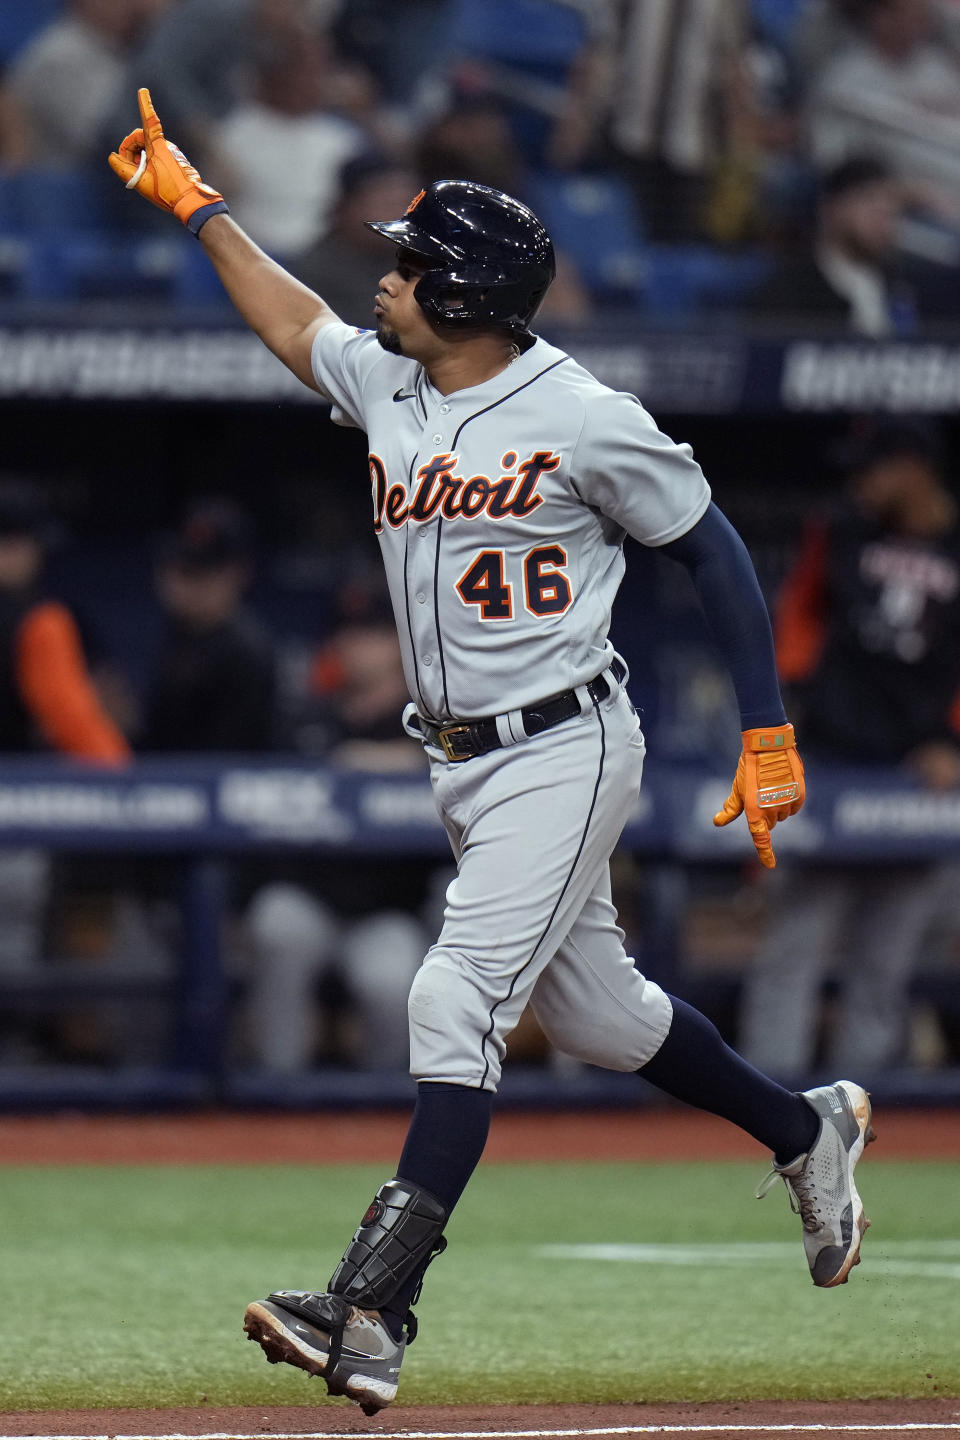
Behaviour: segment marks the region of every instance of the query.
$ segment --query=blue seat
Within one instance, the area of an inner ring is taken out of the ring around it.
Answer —
[[[736,308],[741,299],[768,275],[772,262],[767,252],[753,251],[728,253],[707,245],[648,245],[643,252],[640,304],[642,312],[652,319],[681,322],[689,320],[704,312]]]
[[[449,23],[449,47],[452,53],[487,65],[490,89],[504,102],[517,146],[530,164],[543,164],[554,124],[554,109],[567,89],[571,68],[590,34],[584,16],[564,0],[457,0]]]
[[[457,0],[450,22],[451,45],[454,50],[474,56],[517,66],[554,69],[561,66],[564,73],[588,37],[584,17],[572,6],[553,0],[484,0],[480,5],[474,0]]]
[[[807,0],[751,0],[751,18],[756,31],[765,38],[788,49],[791,47],[798,22]]]
[[[632,192],[620,178],[603,172],[559,173],[538,172],[525,187],[525,198],[546,226],[557,248],[571,257],[584,284],[598,301],[634,298],[639,292],[644,275],[643,227]]]
[[[63,0],[4,0],[0,5],[0,68],[10,61],[21,48],[60,14],[63,8]]]
[[[161,300],[168,303],[175,300],[181,250],[189,241],[176,235],[169,240],[135,239],[100,231],[83,231],[63,237],[35,236],[24,241],[26,258],[13,293],[23,298],[43,300]]]
[[[104,229],[91,229],[62,234],[0,234],[0,295],[7,298],[52,301],[159,301],[168,306],[216,304],[229,308],[229,301],[210,262],[192,237],[175,229],[168,235],[135,236]]]
[[[86,172],[73,169],[38,168],[27,169],[5,176],[0,187],[0,215],[7,231],[20,234],[49,235],[67,234],[70,230],[95,228],[103,223],[102,191],[98,183]]]
[[[188,238],[181,251],[173,286],[173,299],[178,303],[191,306],[195,304],[216,305],[230,308],[231,303],[215,269],[202,247],[193,238]]]

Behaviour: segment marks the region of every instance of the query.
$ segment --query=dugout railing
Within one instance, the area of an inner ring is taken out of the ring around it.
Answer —
[[[410,1103],[413,1084],[401,1073],[323,1067],[288,1076],[273,1076],[234,1064],[227,1045],[228,1019],[236,985],[223,953],[230,862],[242,856],[320,851],[352,854],[359,863],[389,863],[391,854],[449,861],[447,843],[424,776],[347,772],[316,763],[261,759],[141,761],[121,773],[31,758],[0,766],[0,847],[107,857],[179,856],[174,893],[181,920],[178,954],[168,974],[143,973],[135,958],[79,967],[49,954],[28,972],[0,974],[0,1005],[6,1018],[123,1002],[169,1005],[175,1019],[162,1063],[147,1065],[0,1065],[0,1108],[147,1107],[213,1104],[340,1107]],[[697,1000],[738,984],[736,971],[685,974],[682,937],[691,877],[702,867],[729,866],[733,877],[751,865],[752,848],[744,825],[717,831],[711,820],[726,794],[729,778],[695,767],[649,764],[639,805],[624,833],[622,847],[634,857],[643,892],[642,967],[666,986]],[[797,859],[881,866],[915,858],[960,867],[960,791],[930,793],[891,772],[810,769],[809,800],[803,812],[777,831],[778,854]],[[577,1066],[560,1068],[507,1066],[501,1094],[507,1103],[575,1105],[641,1103],[645,1095],[634,1079]],[[934,1103],[960,1101],[960,1068],[948,1064],[867,1077],[875,1093],[889,1099]],[[960,965],[917,977],[916,985],[953,1014],[960,1012]]]

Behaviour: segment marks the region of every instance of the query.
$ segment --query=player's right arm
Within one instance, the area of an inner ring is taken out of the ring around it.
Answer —
[[[314,293],[263,252],[227,214],[217,214],[203,225],[199,238],[233,304],[245,321],[267,346],[306,385],[318,390],[311,364],[312,345],[318,330],[338,320],[337,315]]]
[[[265,344],[308,386],[318,389],[311,365],[311,350],[317,331],[339,319],[328,305],[263,252],[229,217],[223,195],[204,183],[196,170],[174,144],[166,139],[147,88],[137,92],[142,125],[130,133],[109,157],[110,166],[123,181],[158,207],[175,215],[202,243],[236,309]]]

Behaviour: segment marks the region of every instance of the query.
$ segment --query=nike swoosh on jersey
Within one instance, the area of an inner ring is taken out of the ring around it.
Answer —
[[[399,402],[416,398],[415,392],[404,393],[402,389],[398,389],[392,397],[394,402]]]

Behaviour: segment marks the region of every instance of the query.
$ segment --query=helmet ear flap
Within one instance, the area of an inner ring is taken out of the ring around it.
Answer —
[[[419,280],[414,294],[419,306],[432,321],[443,324],[478,324],[478,318],[475,313],[476,288],[465,284],[446,271],[427,271]]]
[[[533,285],[526,279],[512,276],[481,266],[476,267],[476,275],[471,274],[469,266],[427,271],[418,282],[414,295],[422,310],[433,323],[461,328],[483,327],[525,334],[549,286],[551,276],[540,274],[540,284]]]

